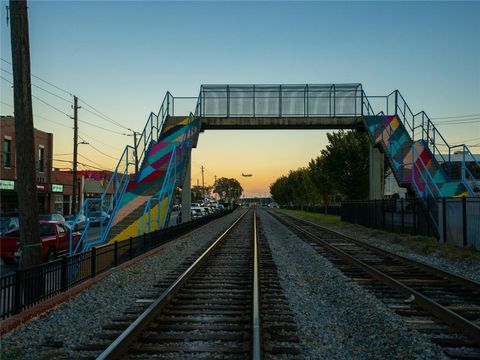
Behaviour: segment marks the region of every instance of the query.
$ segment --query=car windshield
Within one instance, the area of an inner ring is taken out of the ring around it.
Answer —
[[[19,225],[18,224],[18,218],[14,217],[1,217],[0,220],[0,235],[4,235],[10,233],[10,232],[18,230]]]
[[[65,216],[65,220],[70,221],[76,220],[75,219],[76,216],[74,215],[67,215],[69,216]]]

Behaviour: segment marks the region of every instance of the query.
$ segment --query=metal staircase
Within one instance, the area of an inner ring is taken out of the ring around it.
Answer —
[[[135,147],[126,146],[103,194],[97,198],[90,198],[85,201],[76,216],[70,235],[70,254],[78,253],[97,245],[105,243],[109,239],[110,231],[114,225],[122,225],[116,220],[117,212],[130,202],[131,198],[125,198],[125,194],[135,185],[148,183],[151,172],[151,165],[148,156],[150,149],[161,141],[174,141],[171,129],[164,126],[168,121],[169,116],[173,115],[173,97],[168,91],[157,114],[151,113],[142,132],[135,143]],[[172,159],[181,160],[174,163],[185,165],[190,155],[190,139],[199,129],[199,119],[191,115],[182,134],[183,136],[179,144],[173,145],[173,151],[170,151],[170,159],[163,182],[158,185],[152,184],[153,187],[158,186],[157,190],[146,189],[145,195],[150,198],[139,207],[150,214],[152,200],[166,194],[169,200],[166,208],[164,208],[165,214],[168,212],[173,191],[180,178],[176,176],[172,178],[170,174],[172,167]],[[88,216],[94,211],[105,211],[109,217],[105,222],[101,223],[98,236],[92,236],[92,225]],[[87,219],[81,238],[74,247],[72,243],[72,232],[82,215]],[[143,215],[136,207],[123,218],[124,225],[134,219],[137,214]],[[175,165],[174,174],[179,170]],[[122,231],[116,228],[115,233]],[[164,219],[169,216],[165,215]]]

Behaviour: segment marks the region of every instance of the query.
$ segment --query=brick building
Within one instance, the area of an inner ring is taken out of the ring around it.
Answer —
[[[13,116],[0,116],[0,139],[2,143],[0,150],[0,157],[1,161],[0,172],[0,208],[1,214],[6,214],[18,211],[18,205],[16,188],[17,174],[16,168],[15,121]],[[53,143],[53,134],[36,129],[34,129],[35,162],[36,174],[36,187],[38,195],[39,213],[48,213],[52,212],[52,191],[51,186]]]

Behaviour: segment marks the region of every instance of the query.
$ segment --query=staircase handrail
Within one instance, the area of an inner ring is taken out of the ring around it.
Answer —
[[[417,189],[420,196],[421,194],[419,188],[414,175],[415,175],[414,171],[415,167],[417,168],[421,178],[423,179],[426,186],[424,187],[429,189],[431,194],[433,198],[437,198],[441,196],[441,191],[428,170],[427,166],[424,161],[415,147],[416,142],[411,145],[412,151],[412,181]],[[428,182],[425,180],[430,180],[430,182],[436,190],[439,195],[435,196],[428,185]],[[416,164],[415,159],[415,155],[417,155],[417,158],[421,163],[426,171],[421,171],[420,167]]]
[[[109,229],[114,216],[119,207],[123,194],[129,182],[129,165],[135,165],[135,159],[129,156],[130,150],[134,151],[134,147],[127,145],[124,149],[120,158],[101,196],[96,198],[93,198],[89,201],[85,201],[79,210],[72,225],[70,233],[70,244],[72,243],[72,235],[76,225],[80,219],[80,215],[84,215],[87,224],[84,229],[81,238],[83,244],[83,238],[88,237],[88,233],[90,226],[89,209],[90,203],[96,203],[98,211],[104,211],[110,216],[107,223],[107,225],[104,229],[102,222],[100,226],[100,238],[88,243],[84,243],[84,247],[99,243],[106,235],[106,233]],[[106,207],[106,195],[110,196],[109,190],[113,187],[114,193]],[[79,240],[74,250],[71,245],[69,248],[71,254],[76,252],[81,244]]]
[[[158,140],[160,134],[167,115],[170,115],[170,105],[173,104],[173,97],[171,93],[167,91],[157,114],[151,112],[143,129],[136,141],[134,146],[135,148],[135,154],[137,166],[137,176],[140,172],[139,165],[142,164],[147,148],[152,139]]]
[[[458,147],[462,147],[464,153],[468,153],[475,164],[480,167],[480,163],[467,146],[463,144],[453,146],[449,144],[432,121],[423,110],[414,115],[398,90],[396,90],[387,96],[395,95],[395,114],[399,116],[401,121],[408,126],[411,132],[412,140],[424,140],[430,149],[434,159],[437,153],[446,165],[447,169],[447,180],[451,180],[451,167],[452,169],[451,153],[452,149]],[[466,165],[465,156],[463,156],[461,164],[462,172],[462,182],[472,196],[474,193],[471,187],[468,183],[467,174],[469,175],[471,180],[478,186],[480,184],[479,179],[475,178]],[[415,129],[421,128],[421,133],[420,138],[415,136]],[[412,118],[412,125],[411,127],[407,117],[407,112]],[[445,153],[448,150],[448,160]],[[403,103],[403,109],[399,102]],[[445,148],[442,153],[441,148]],[[420,116],[420,120],[416,119]]]
[[[158,208],[157,212],[160,212],[160,205],[161,199],[163,199],[167,183],[170,176],[171,171],[173,165],[172,165],[175,160],[175,155],[177,146],[174,146],[173,150],[172,150],[167,168],[160,192],[158,196]],[[148,226],[149,233],[151,229],[150,222],[150,211],[152,207],[152,199],[157,199],[157,196],[153,195],[147,202],[138,227],[138,235],[142,235],[145,231],[147,213],[148,211],[148,219],[149,217]],[[158,219],[158,225],[160,230],[160,222]]]

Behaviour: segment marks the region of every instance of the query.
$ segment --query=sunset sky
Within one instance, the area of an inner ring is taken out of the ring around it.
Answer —
[[[141,131],[150,112],[157,112],[167,90],[175,96],[197,96],[201,84],[255,83],[288,84],[362,83],[367,95],[385,95],[398,88],[415,113],[424,110],[438,125],[448,143],[470,143],[475,154],[480,152],[480,2],[209,2],[43,1],[29,1],[31,59],[34,112],[35,128],[54,133],[54,166],[71,168],[73,135],[71,115],[72,93],[80,98],[80,136],[91,145],[79,145],[79,160],[91,167],[113,169],[126,143],[134,143],[127,128]],[[205,182],[212,185],[214,176],[235,177],[240,181],[248,196],[268,195],[270,183],[291,169],[306,165],[311,158],[317,156],[326,143],[326,131],[221,131],[212,130],[201,134],[197,149],[193,150],[192,182],[201,181],[200,165],[205,166]],[[0,115],[13,115],[13,100],[11,68],[10,29],[6,23],[6,1],[1,1],[1,60]],[[185,102],[185,114],[195,109]],[[251,178],[242,178],[241,172],[253,173]],[[103,116],[93,116],[99,110]]]

